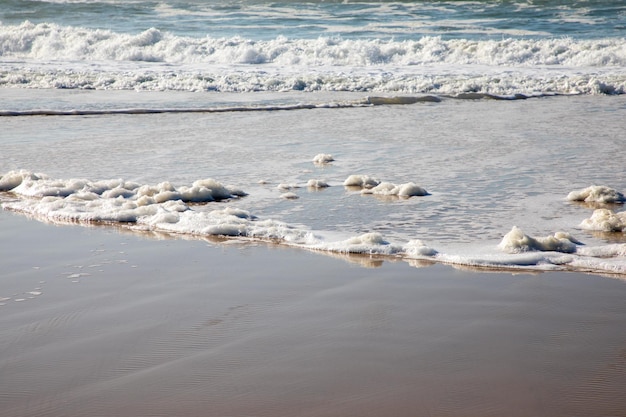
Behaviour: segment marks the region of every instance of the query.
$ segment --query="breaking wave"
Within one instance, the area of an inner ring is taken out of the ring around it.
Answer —
[[[240,37],[220,38],[179,36],[153,28],[134,34],[42,23],[25,22],[20,25],[0,25],[0,86],[22,87],[207,91],[394,91],[412,93],[456,94],[465,92],[499,94],[533,93],[622,94],[626,91],[626,76],[622,70],[626,63],[626,39],[506,39],[496,40],[444,39],[430,35],[414,40],[346,39],[326,37],[314,39],[292,39],[282,36],[271,40],[252,40]]]

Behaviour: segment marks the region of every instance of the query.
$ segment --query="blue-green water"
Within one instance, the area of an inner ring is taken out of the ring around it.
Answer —
[[[312,39],[322,36],[339,36],[346,39],[381,39],[414,40],[424,36],[440,36],[445,39],[477,39],[509,37],[521,38],[568,37],[579,39],[593,39],[623,37],[626,26],[626,6],[620,1],[389,1],[378,2],[358,1],[174,1],[13,1],[0,1],[0,20],[6,25],[18,24],[25,20],[37,23],[55,23],[66,26],[78,26],[127,33],[139,32],[152,27],[180,36],[203,37],[228,37],[239,36],[254,40],[268,40],[279,36]]]
[[[13,1],[0,1],[0,87],[69,88],[208,91],[283,91],[293,89],[308,91],[367,91],[450,94],[477,92],[497,94],[588,93],[624,93],[626,59],[626,8],[623,2],[595,1],[523,1],[472,2],[458,1],[365,2],[313,1],[309,2],[213,1]]]

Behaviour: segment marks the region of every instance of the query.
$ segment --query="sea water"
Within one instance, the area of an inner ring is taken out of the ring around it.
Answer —
[[[109,225],[196,238],[219,236],[248,241],[267,241],[331,254],[348,252],[403,259],[493,268],[567,269],[626,275],[626,218],[624,212],[626,178],[626,8],[617,2],[475,2],[453,1],[353,2],[171,1],[0,1],[0,201],[3,207],[47,222]]]

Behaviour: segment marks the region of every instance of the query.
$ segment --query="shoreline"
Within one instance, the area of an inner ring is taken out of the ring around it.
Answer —
[[[52,414],[71,416],[129,415],[140,416],[256,415],[260,416],[421,415],[599,416],[619,413],[626,405],[619,393],[626,382],[625,337],[620,330],[626,318],[626,287],[621,280],[570,272],[470,272],[439,264],[419,269],[404,262],[346,262],[345,257],[325,256],[292,248],[259,244],[173,239],[159,240],[112,229],[49,225],[4,211],[0,213],[3,252],[0,332],[1,360],[0,405],[8,417]]]
[[[360,265],[364,267],[380,267],[385,262],[403,262],[415,268],[421,268],[437,265],[445,266],[472,273],[490,273],[529,274],[553,272],[578,273],[604,277],[620,280],[626,280],[626,274],[608,269],[585,268],[580,266],[572,267],[566,262],[562,264],[548,263],[543,264],[539,262],[526,264],[508,264],[502,260],[485,258],[475,263],[453,260],[454,256],[445,255],[441,258],[438,252],[425,245],[422,247],[432,251],[434,255],[427,255],[416,257],[407,254],[399,253],[386,254],[382,252],[357,252],[345,251],[293,243],[277,239],[243,236],[226,236],[191,233],[179,233],[174,231],[146,229],[135,227],[133,223],[127,223],[115,221],[91,221],[51,219],[46,217],[7,208],[1,210],[16,216],[22,216],[29,220],[57,227],[84,227],[96,230],[109,230],[124,235],[134,235],[141,239],[174,240],[185,240],[205,242],[210,245],[218,246],[225,245],[262,245],[271,248],[282,248],[302,251],[317,255],[343,260],[348,263]],[[546,253],[532,250],[527,252],[513,253],[502,253],[500,257],[520,255],[529,256]],[[623,239],[619,236],[614,236],[615,243],[621,243]],[[564,255],[570,254],[565,251]]]

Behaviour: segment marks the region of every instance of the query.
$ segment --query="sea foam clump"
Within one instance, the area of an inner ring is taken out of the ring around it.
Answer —
[[[590,203],[622,203],[626,202],[626,197],[621,193],[607,186],[591,186],[584,189],[570,192],[566,198],[570,201],[580,201]]]
[[[293,183],[280,183],[277,187],[277,189],[283,191],[287,191],[300,188],[301,187],[297,184]]]
[[[307,182],[307,187],[312,188],[318,189],[330,187],[330,186],[327,182],[323,180],[318,180],[312,179]]]
[[[240,190],[227,188],[213,179],[205,179],[196,181],[190,186],[175,187],[167,181],[154,185],[143,185],[118,179],[93,182],[85,179],[54,179],[42,174],[36,174],[26,171],[12,171],[0,177],[0,191],[11,192],[19,196],[33,198],[5,204],[9,209],[64,221],[94,222],[101,221],[128,222],[138,222],[140,218],[157,216],[163,222],[176,222],[176,214],[190,209],[185,203],[202,203],[239,197],[246,194]]]
[[[141,197],[148,197],[148,202],[153,203],[160,203],[170,200],[181,200],[185,202],[195,203],[199,203],[223,200],[246,195],[239,189],[228,189],[220,183],[213,179],[196,180],[191,186],[181,186],[177,188],[167,182],[160,183],[155,186],[145,185],[139,188],[137,195]]]
[[[401,253],[403,250],[402,246],[392,244],[384,239],[384,237],[379,232],[370,232],[341,241],[322,244],[317,245],[311,248],[321,250],[342,253],[366,254],[375,255],[392,255]]]
[[[321,153],[316,155],[313,159],[313,163],[319,165],[323,165],[335,161],[334,157],[330,154],[325,154]]]
[[[387,182],[383,182],[372,188],[367,188],[361,191],[362,194],[370,194],[388,196],[396,196],[406,198],[417,196],[423,196],[428,195],[428,192],[423,188],[411,182],[398,185]]]
[[[299,197],[296,193],[292,192],[288,192],[281,194],[281,198],[289,200],[294,200],[299,199]]]
[[[626,212],[614,212],[608,209],[596,209],[590,218],[583,220],[580,226],[583,229],[588,230],[610,232],[626,232]]]
[[[214,210],[210,212],[202,212],[191,210],[170,217],[158,216],[147,217],[140,220],[141,223],[147,225],[150,230],[155,230],[164,232],[186,234],[199,235],[228,236],[232,237],[239,236],[247,236],[249,233],[250,225],[256,218],[247,211],[230,207],[220,210]]]
[[[280,242],[288,245],[305,246],[319,243],[319,238],[306,228],[296,227],[282,222],[269,219],[260,220],[248,211],[230,207],[220,210],[215,210],[208,212],[191,209],[166,218],[159,216],[146,217],[139,219],[139,226],[143,226],[150,230],[169,233],[199,236],[218,236],[234,238],[257,239],[265,241]]]
[[[118,179],[98,181],[94,182],[83,179],[53,179],[43,174],[36,174],[28,171],[21,170],[17,171],[11,171],[0,177],[0,191],[9,191],[19,195],[30,197],[72,197],[75,199],[92,200],[97,198],[112,199],[120,197],[139,202],[141,206],[173,200],[178,200],[194,203],[216,201],[245,196],[245,192],[234,188],[229,189],[213,179],[196,180],[191,186],[175,187],[168,182],[163,182],[156,185],[143,185]]]
[[[224,186],[212,179],[195,181],[191,186],[176,187],[168,182],[152,185],[143,185],[117,180],[93,182],[85,180],[54,180],[42,174],[35,174],[24,171],[14,171],[0,177],[0,183],[3,191],[13,191],[19,199],[12,199],[2,204],[3,208],[31,215],[46,221],[58,223],[79,223],[110,222],[134,230],[161,232],[198,236],[223,236],[278,241],[288,245],[305,246],[320,244],[320,239],[308,229],[269,219],[261,220],[246,210],[229,207],[219,210],[208,211],[186,204],[238,197],[244,192]]]
[[[532,251],[548,251],[568,253],[574,253],[577,249],[577,245],[583,244],[568,233],[558,232],[553,236],[541,237],[535,238],[525,234],[519,227],[515,226],[504,236],[498,247],[502,250],[509,253],[518,253]]]
[[[404,247],[404,252],[406,256],[410,258],[425,257],[432,257],[438,254],[438,251],[424,244],[421,240],[415,239],[408,242]]]
[[[356,174],[355,175],[351,175],[344,181],[343,185],[349,187],[373,188],[379,185],[380,181],[369,176]]]
[[[29,171],[23,170],[14,170],[16,171],[11,171],[1,176],[0,177],[0,191],[10,191],[19,186],[23,182],[29,180],[34,181],[48,178],[43,174],[33,173]]]

